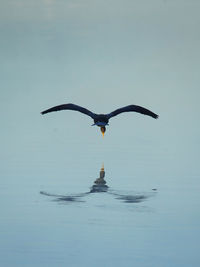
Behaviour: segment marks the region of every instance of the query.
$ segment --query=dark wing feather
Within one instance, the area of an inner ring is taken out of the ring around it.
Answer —
[[[40,113],[43,115],[47,113],[56,111],[65,110],[71,110],[78,111],[87,115],[91,117],[92,118],[93,118],[97,115],[96,114],[92,112],[87,109],[77,105],[69,103],[70,104],[64,104],[56,106],[53,107],[46,110]]]
[[[128,105],[130,106],[126,106],[118,109],[108,114],[107,115],[108,118],[110,119],[110,118],[115,116],[121,113],[126,112],[136,112],[146,115],[150,116],[156,119],[158,118],[158,115],[147,109],[143,107],[135,105]]]

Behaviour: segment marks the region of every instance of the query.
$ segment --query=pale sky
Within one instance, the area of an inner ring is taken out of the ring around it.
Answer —
[[[1,135],[5,138],[2,145],[7,147],[11,150],[20,143],[23,148],[23,141],[36,138],[40,140],[41,134],[37,129],[41,130],[48,126],[48,131],[63,126],[63,134],[68,132],[69,123],[72,137],[80,138],[79,131],[73,131],[73,127],[81,128],[85,137],[96,139],[96,132],[90,126],[93,121],[77,113],[57,114],[40,119],[40,111],[55,105],[71,102],[84,106],[98,113],[107,113],[121,106],[132,104],[137,104],[148,108],[161,116],[157,122],[128,114],[112,120],[109,131],[116,133],[105,141],[114,146],[118,137],[133,134],[137,141],[138,136],[145,133],[144,139],[156,135],[155,139],[162,143],[165,138],[165,147],[173,147],[177,146],[181,149],[183,143],[192,142],[188,149],[196,156],[199,152],[196,143],[200,130],[198,122],[200,93],[199,89],[200,33],[200,18],[199,13],[200,5],[198,1],[29,1],[1,1],[0,17],[1,37],[1,47],[0,51],[1,63],[1,113],[3,117]],[[42,133],[47,138],[47,133]],[[188,161],[186,155],[184,161]]]
[[[200,170],[199,166],[200,150],[199,100],[200,68],[200,0],[29,0],[0,0],[0,112],[1,116],[0,139],[0,175],[1,197],[0,206],[1,214],[0,227],[1,231],[0,258],[3,266],[101,266],[107,264],[107,266],[199,266],[199,210]],[[97,113],[108,113],[120,107],[131,104],[141,105],[160,115],[158,120],[139,114],[129,112],[112,118],[103,139],[99,129],[90,125],[94,122],[87,116],[74,111],[53,112],[42,117],[40,112],[53,106],[69,102],[81,105]],[[78,194],[89,191],[98,174],[103,162],[105,167],[107,183],[112,194],[91,194],[82,198],[85,202],[58,204],[53,197],[48,197],[38,193],[42,191],[58,194]],[[136,193],[155,192],[154,197],[148,198],[142,203],[123,203],[113,195],[111,190],[121,190],[128,196]]]

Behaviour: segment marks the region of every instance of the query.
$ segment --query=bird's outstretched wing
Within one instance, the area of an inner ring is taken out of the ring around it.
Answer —
[[[53,107],[41,112],[42,115],[47,113],[56,111],[65,110],[71,110],[78,111],[87,115],[94,119],[96,115],[96,114],[92,112],[87,109],[77,105],[69,103],[70,104],[64,104],[56,106]]]
[[[143,107],[135,105],[129,105],[124,107],[123,107],[116,110],[108,114],[107,115],[108,119],[117,115],[124,112],[136,112],[146,115],[150,116],[156,119],[158,118],[158,115],[147,109]]]

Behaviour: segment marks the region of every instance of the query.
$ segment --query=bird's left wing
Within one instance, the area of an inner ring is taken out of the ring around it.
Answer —
[[[69,103],[70,104],[64,104],[56,106],[53,107],[41,112],[42,116],[43,115],[47,113],[56,111],[65,110],[71,110],[78,111],[87,115],[94,119],[96,115],[96,114],[87,109],[77,105]]]
[[[124,107],[123,107],[116,110],[108,114],[107,115],[108,119],[117,115],[124,112],[136,112],[146,115],[150,116],[156,119],[158,118],[158,115],[147,109],[143,107],[135,105],[129,105]]]

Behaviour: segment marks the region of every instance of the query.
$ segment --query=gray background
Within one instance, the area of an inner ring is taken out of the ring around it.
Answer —
[[[0,265],[5,266],[169,266],[199,266],[199,191],[200,187],[199,178],[199,104],[200,18],[199,14],[200,6],[199,1],[160,0],[144,1],[108,1],[63,1],[59,0],[13,1],[0,1],[0,31],[1,37],[0,48],[0,74],[1,78],[0,99],[1,128],[0,135],[0,181],[1,185],[0,206],[1,210],[0,231]],[[81,105],[97,113],[108,113],[119,107],[131,104],[142,105],[160,115],[159,121],[133,112],[122,114],[112,119],[103,139],[98,128],[89,126],[93,123],[89,117],[73,111],[64,111],[40,116],[41,111],[52,106],[69,102]],[[140,203],[125,203],[117,199],[111,194],[90,194],[82,198],[80,202],[57,202],[55,198],[41,195],[40,190],[54,194],[76,194],[87,192],[98,175],[103,162],[105,166],[107,185],[116,193],[127,195],[139,194],[151,197]],[[158,188],[154,195],[152,188]]]

